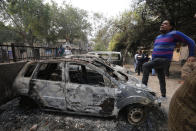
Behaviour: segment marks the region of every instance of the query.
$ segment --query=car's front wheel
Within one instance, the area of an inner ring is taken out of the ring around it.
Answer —
[[[129,106],[127,109],[126,117],[129,124],[136,125],[138,125],[144,122],[146,118],[146,112],[144,107],[140,106]]]

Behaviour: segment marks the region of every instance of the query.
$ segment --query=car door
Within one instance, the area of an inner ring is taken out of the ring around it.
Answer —
[[[69,62],[67,68],[68,66],[68,75],[69,81],[66,86],[66,98],[67,110],[75,112],[92,114],[101,115],[111,115],[113,110],[114,110],[115,98],[115,89],[111,87],[111,83],[109,79],[104,75],[103,71],[99,70],[99,69],[85,63],[79,63]]]
[[[26,64],[22,70],[21,70],[17,76],[13,85],[13,88],[16,88],[19,94],[22,95],[26,95],[28,93],[29,89],[29,83],[31,79],[31,77],[37,65],[37,62],[30,62]]]
[[[33,76],[32,80],[30,82],[30,87],[29,94],[36,102],[40,104],[40,106],[49,107],[49,108],[65,110],[66,109],[65,106],[66,106],[65,99],[64,90],[65,86],[64,70],[64,63],[60,62],[51,62],[47,63],[40,63],[40,64],[36,72]]]

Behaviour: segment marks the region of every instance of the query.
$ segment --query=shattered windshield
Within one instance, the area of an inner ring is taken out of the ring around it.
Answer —
[[[128,77],[124,74],[119,71],[116,71],[109,66],[106,65],[98,61],[94,61],[91,63],[97,67],[101,68],[102,69],[109,74],[109,75],[117,80],[121,81],[126,82],[128,81]]]

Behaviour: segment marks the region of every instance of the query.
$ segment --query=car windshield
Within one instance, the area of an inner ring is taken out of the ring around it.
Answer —
[[[120,60],[120,54],[111,54],[111,60]]]
[[[94,61],[91,63],[97,67],[101,68],[102,69],[106,72],[112,77],[119,81],[127,82],[128,81],[128,77],[123,73],[119,71],[115,71],[114,69],[109,66],[102,63],[98,61]]]

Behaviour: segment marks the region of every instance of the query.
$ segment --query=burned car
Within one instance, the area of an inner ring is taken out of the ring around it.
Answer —
[[[88,54],[95,55],[102,58],[107,61],[111,63],[112,64],[116,65],[120,65],[121,67],[122,63],[122,57],[121,52],[111,51],[94,51],[92,52],[88,52]]]
[[[34,103],[42,109],[47,110],[60,111],[72,114],[90,115],[93,116],[109,117],[111,116],[118,117],[124,115],[128,123],[136,125],[143,123],[146,119],[149,110],[153,107],[160,106],[157,102],[157,98],[153,92],[144,86],[137,86],[140,85],[137,80],[133,79],[128,79],[123,75],[117,72],[108,66],[94,59],[72,58],[66,58],[62,59],[50,60],[45,60],[37,62],[28,62],[19,73],[15,80],[13,87],[21,98],[21,103],[29,104],[30,103]]]
[[[113,64],[108,61],[107,61],[101,57],[100,57],[97,55],[86,53],[88,54],[73,55],[69,55],[64,58],[80,59],[82,59],[87,61],[88,60],[92,61],[92,60],[101,63],[101,65],[108,66],[114,70],[120,73],[126,75],[124,76],[129,76],[133,78],[132,75],[129,74],[132,73],[125,68],[121,66]]]

